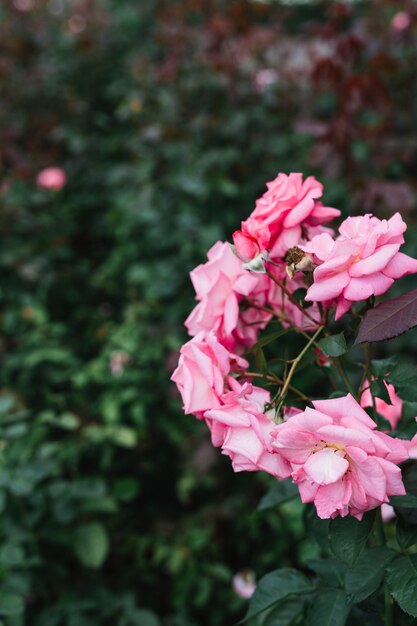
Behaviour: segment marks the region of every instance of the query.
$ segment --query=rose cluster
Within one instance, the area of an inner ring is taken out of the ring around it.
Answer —
[[[269,391],[254,384],[256,373],[248,371],[249,363],[243,356],[257,341],[259,333],[275,317],[284,328],[295,327],[305,335],[322,327],[333,310],[337,319],[348,312],[355,303],[385,293],[397,278],[417,271],[417,261],[400,252],[406,226],[399,213],[385,221],[371,215],[346,218],[337,233],[325,225],[340,214],[339,210],[322,205],[323,186],[313,177],[304,178],[298,173],[280,173],[257,202],[254,211],[233,235],[234,245],[219,241],[207,252],[208,261],[190,272],[198,302],[184,324],[192,338],[181,349],[178,366],[172,376],[182,396],[185,412],[205,421],[211,433],[212,443],[230,457],[235,471],[265,471],[280,479],[290,478],[298,485],[302,502],[315,502],[318,515],[323,518],[351,515],[361,518],[364,512],[387,502],[389,496],[405,494],[398,464],[409,457],[410,444],[381,431],[363,408],[374,404],[394,428],[401,414],[401,402],[392,387],[387,388],[393,405],[372,398],[368,382],[363,383],[359,404],[351,394],[336,400],[316,400],[302,411],[282,404],[286,397],[279,394],[279,410]],[[301,287],[307,289],[305,300],[314,303],[308,308],[301,307],[293,294]],[[275,377],[274,382],[286,389],[285,382]]]

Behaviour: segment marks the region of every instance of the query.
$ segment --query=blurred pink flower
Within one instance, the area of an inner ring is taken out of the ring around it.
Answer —
[[[130,360],[129,356],[126,352],[122,351],[115,351],[111,353],[110,362],[110,370],[113,376],[121,376],[123,373],[126,365]]]
[[[278,81],[278,75],[276,71],[272,69],[263,69],[255,73],[254,80],[255,89],[260,93],[264,92],[272,85]]]
[[[58,167],[49,167],[42,170],[38,173],[36,180],[38,187],[55,191],[59,191],[63,188],[66,183],[67,178],[65,173],[63,169]]]
[[[256,587],[255,574],[250,570],[242,570],[233,576],[232,584],[234,592],[240,597],[244,599],[250,599],[255,591]]]
[[[410,15],[404,11],[400,11],[395,14],[391,21],[391,27],[397,31],[401,31],[405,30],[410,26],[411,20]]]

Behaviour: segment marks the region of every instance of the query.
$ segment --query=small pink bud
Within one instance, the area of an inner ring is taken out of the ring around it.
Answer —
[[[402,31],[407,29],[410,25],[411,21],[410,17],[408,13],[404,11],[399,11],[401,12],[396,13],[392,19],[391,24],[392,28],[398,31]]]
[[[255,577],[254,573],[250,570],[243,570],[237,573],[233,578],[232,583],[233,589],[238,596],[245,599],[249,599],[253,594],[256,588],[256,584]]]
[[[38,187],[55,191],[59,191],[63,188],[66,183],[66,175],[63,169],[56,167],[51,167],[44,169],[39,172],[36,180]]]

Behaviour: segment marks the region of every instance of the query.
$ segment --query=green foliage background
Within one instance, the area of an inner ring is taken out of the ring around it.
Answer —
[[[212,449],[204,426],[182,413],[178,394],[169,379],[185,336],[182,324],[194,303],[188,273],[218,238],[227,238],[249,212],[265,183],[282,170],[315,173],[327,186],[326,202],[349,212],[391,214],[401,202],[410,222],[415,208],[416,105],[409,96],[415,85],[415,10],[410,2],[411,27],[404,33],[395,33],[390,26],[396,3],[316,4],[291,7],[279,3],[105,0],[16,0],[0,7],[0,181],[0,270],[0,623],[9,626],[156,626],[214,626],[237,622],[247,604],[233,593],[233,574],[249,567],[258,577],[278,566],[301,566],[320,549],[305,534],[300,506],[295,502],[277,510],[254,511],[269,482],[268,477],[233,475],[229,462]],[[65,169],[69,183],[58,193],[36,187],[36,173],[51,164]],[[335,46],[328,62],[307,63],[312,42]],[[306,390],[322,377],[315,366],[303,381]],[[306,50],[298,68],[287,61],[295,58],[296,48]],[[121,373],[112,373],[111,363],[122,359]],[[417,237],[410,237],[409,251],[417,249]]]

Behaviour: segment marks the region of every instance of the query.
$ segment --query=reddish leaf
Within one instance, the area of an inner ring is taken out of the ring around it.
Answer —
[[[393,338],[411,329],[417,325],[417,288],[398,297],[380,304],[376,307],[368,312],[365,317],[360,326],[358,335],[354,344],[365,342],[373,342],[385,340]]]

